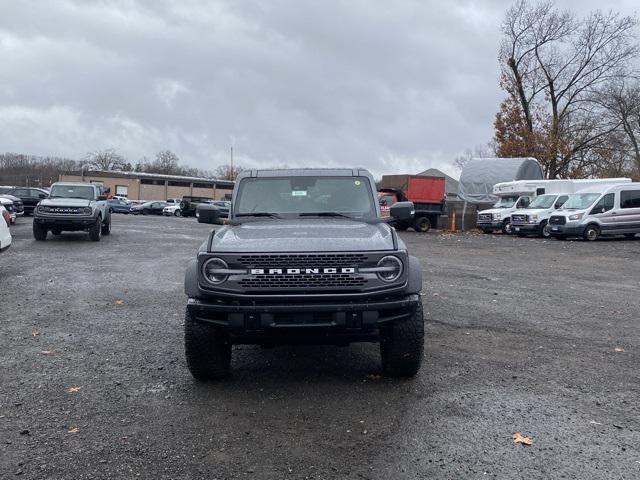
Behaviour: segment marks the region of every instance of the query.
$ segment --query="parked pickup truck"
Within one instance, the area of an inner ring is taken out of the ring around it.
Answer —
[[[422,274],[418,260],[409,254],[403,241],[381,216],[373,178],[368,171],[360,169],[301,169],[297,170],[255,170],[242,172],[236,181],[228,224],[214,229],[188,266],[185,278],[185,291],[188,297],[185,320],[185,349],[188,368],[197,380],[219,379],[229,374],[233,344],[258,344],[264,346],[301,343],[346,345],[352,342],[379,342],[383,371],[390,376],[412,376],[419,370],[422,360],[424,337],[423,309],[421,300]],[[200,205],[198,222],[214,224],[220,221],[220,209],[213,205]],[[409,202],[398,202],[390,208],[390,215],[397,221],[407,221],[414,206]]]
[[[33,232],[34,238],[39,241],[45,240],[49,231],[54,235],[58,235],[64,231],[88,231],[90,240],[99,241],[102,235],[109,235],[111,230],[111,214],[107,202],[107,197],[103,195],[98,185],[83,183],[58,182],[52,185],[49,197],[40,201],[34,211]]]

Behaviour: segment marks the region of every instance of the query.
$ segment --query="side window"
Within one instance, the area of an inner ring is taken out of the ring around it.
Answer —
[[[554,208],[557,209],[561,208],[568,199],[568,197],[567,195],[563,195],[557,198],[555,205],[554,203]]]
[[[600,199],[593,208],[590,213],[593,214],[599,214],[604,213],[612,209],[614,205],[614,193],[609,193]]]
[[[620,207],[624,209],[625,208],[640,208],[640,190],[628,190],[626,191],[621,191]]]
[[[30,197],[28,189],[16,189],[13,193],[14,196],[21,197]]]
[[[518,202],[516,206],[518,208],[525,208],[529,205],[530,201],[531,200],[527,197],[522,197]]]

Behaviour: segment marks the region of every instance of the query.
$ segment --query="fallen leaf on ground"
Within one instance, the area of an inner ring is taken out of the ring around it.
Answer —
[[[68,433],[76,433],[80,430],[79,429],[78,427],[74,427],[70,429],[69,428]]]
[[[82,387],[78,386],[73,386],[75,387],[69,387],[66,391],[69,393],[75,393],[79,391]]]
[[[123,305],[124,303],[124,301],[122,300],[116,300],[116,305]]]
[[[33,337],[39,336],[40,335],[40,331],[35,329],[31,333]]]
[[[618,352],[624,352],[625,350],[623,348],[617,347],[613,349],[615,350],[613,351]]]
[[[519,443],[527,446],[531,446],[532,444],[532,440],[530,437],[524,436],[520,433],[518,432],[514,434],[513,435],[513,440],[515,443]]]

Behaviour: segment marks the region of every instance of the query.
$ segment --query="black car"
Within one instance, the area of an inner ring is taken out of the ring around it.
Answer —
[[[131,206],[130,213],[134,214],[151,215],[163,215],[163,210],[166,205],[167,207],[167,202],[161,201],[150,201],[139,205],[135,205]]]
[[[27,215],[32,214],[35,208],[40,201],[41,200],[48,197],[48,191],[39,188],[27,187],[0,187],[0,194],[5,194],[12,195],[19,198],[22,201],[24,209],[24,214]]]

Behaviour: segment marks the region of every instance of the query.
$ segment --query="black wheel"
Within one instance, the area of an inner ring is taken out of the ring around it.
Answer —
[[[600,235],[600,231],[598,227],[595,225],[590,225],[585,228],[585,229],[583,233],[583,238],[588,241],[594,241],[598,239]]]
[[[183,216],[182,215],[182,213],[180,209],[176,209],[174,212],[174,216],[179,217]]]
[[[106,221],[102,224],[101,230],[101,234],[104,235],[109,235],[111,230],[111,217],[110,213],[107,217]]]
[[[47,234],[47,228],[38,223],[37,224],[34,220],[33,225],[33,233],[35,240],[39,241],[43,241],[46,240]]]
[[[512,232],[512,227],[510,221],[510,219],[505,219],[503,222],[501,229],[502,233],[508,235],[510,235]]]
[[[416,232],[419,232],[424,233],[429,231],[431,227],[431,223],[429,219],[425,217],[420,217],[414,220],[413,227]]]
[[[147,209],[143,209],[142,211],[142,215],[147,215],[151,212]]]
[[[51,230],[51,233],[55,236],[57,236],[61,234],[61,230],[57,228],[55,228]]]
[[[187,210],[189,206],[189,202],[185,201],[181,201],[180,205],[180,209],[183,210]]]
[[[636,234],[634,233],[628,233],[623,235],[628,239],[634,239]]]
[[[187,310],[185,316],[185,353],[188,367],[190,372],[195,379],[201,381],[220,379],[228,376],[230,368],[231,352],[231,345],[228,335],[217,326],[195,320]]]
[[[102,223],[100,215],[94,224],[94,225],[90,227],[89,232],[89,238],[93,241],[100,241],[101,237],[102,229]]]
[[[413,376],[419,371],[422,361],[424,346],[424,330],[423,309],[421,303],[409,318],[397,321],[390,325],[382,327],[380,331],[380,347],[383,371],[389,376],[398,377],[408,377]]]
[[[544,238],[550,238],[551,236],[549,228],[548,223],[547,221],[543,221],[540,226],[540,228],[539,235]]]

